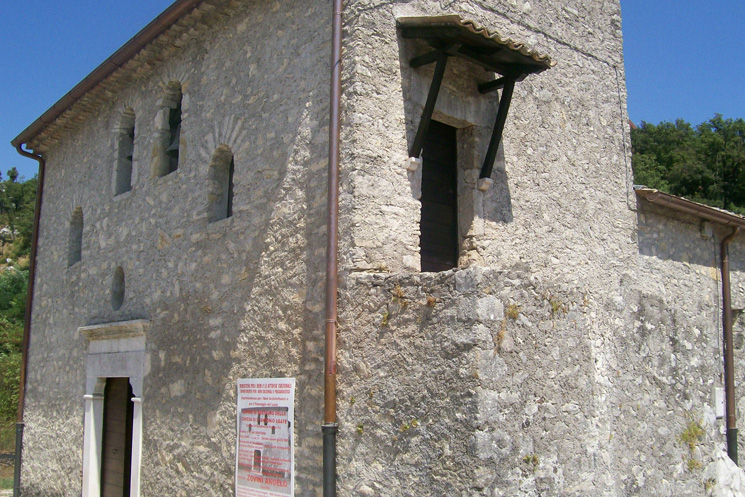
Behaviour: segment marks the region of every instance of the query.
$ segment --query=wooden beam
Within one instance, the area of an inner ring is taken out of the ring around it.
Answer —
[[[497,153],[502,137],[503,131],[510,105],[515,85],[514,81],[509,80],[505,82],[500,101],[495,125],[484,162],[480,174],[480,178],[490,178]]]
[[[409,64],[411,68],[416,68],[436,62],[441,58],[442,51],[438,50],[436,50],[420,55],[411,59]]]
[[[413,143],[408,156],[417,158],[421,156],[424,141],[431,119],[444,75],[448,56],[448,55],[440,51],[440,57],[437,61],[433,78],[417,132]]]
[[[498,90],[503,89],[505,85],[510,79],[505,77],[501,77],[494,80],[479,84],[478,87],[478,91],[482,94],[489,93]]]

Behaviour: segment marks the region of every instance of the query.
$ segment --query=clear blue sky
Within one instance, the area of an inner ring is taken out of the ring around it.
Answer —
[[[630,118],[637,124],[682,118],[694,124],[710,119],[716,112],[732,118],[745,117],[745,35],[745,0],[622,0],[625,58]],[[0,25],[0,168],[3,174],[15,165],[24,177],[32,177],[36,170],[36,163],[17,154],[8,143],[104,60],[168,6],[172,0],[27,0],[4,2]]]

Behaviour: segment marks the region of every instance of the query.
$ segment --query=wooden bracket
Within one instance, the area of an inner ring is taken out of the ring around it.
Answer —
[[[501,140],[515,85],[515,80],[508,79],[504,83],[503,89],[499,104],[495,125],[480,174],[480,178],[490,178],[493,168],[494,163]]]
[[[438,56],[433,78],[425,105],[415,138],[409,153],[410,157],[419,158],[422,152],[425,137],[430,123],[445,71],[448,55],[442,51],[437,51]]]

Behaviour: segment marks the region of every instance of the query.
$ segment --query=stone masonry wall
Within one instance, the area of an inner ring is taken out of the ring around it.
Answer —
[[[48,161],[40,237],[38,274],[31,337],[23,475],[24,495],[80,495],[81,482],[86,342],[75,330],[82,325],[142,318],[152,321],[146,340],[149,372],[144,381],[143,495],[205,496],[233,494],[235,450],[235,382],[237,378],[291,376],[298,378],[296,418],[297,495],[315,495],[320,483],[320,433],[323,380],[323,309],[328,93],[330,15],[325,2],[249,1],[226,18],[215,12],[214,26],[119,95],[46,155]],[[156,126],[166,85],[173,80],[183,83],[180,165],[175,173],[155,178],[150,174],[156,155]],[[207,222],[208,164],[220,143],[231,147],[235,161],[233,217],[211,224]],[[112,192],[119,122],[128,106],[135,114],[133,190],[116,197]],[[84,214],[82,260],[68,268],[67,253],[70,218],[78,206]],[[115,312],[110,303],[112,278],[118,265],[124,269],[126,290],[123,307]]]
[[[639,205],[632,192],[618,2],[436,1],[353,0],[345,8],[342,136],[339,441],[339,489],[341,495],[417,496],[702,495],[705,483],[701,469],[724,438],[709,401],[712,385],[721,380],[721,357],[717,243],[725,233],[714,228],[711,239],[701,239],[697,221]],[[132,319],[150,319],[146,341],[149,372],[144,380],[143,495],[232,496],[235,434],[235,380],[244,377],[296,376],[296,496],[320,496],[328,90],[329,2],[260,1],[233,3],[228,10],[214,12],[213,26],[138,79],[48,152],[28,381],[23,475],[24,495],[80,495],[86,342],[76,331],[79,326]],[[473,188],[494,121],[497,97],[478,95],[474,85],[493,76],[460,61],[450,64],[434,118],[458,127],[461,269],[435,274],[418,273],[420,173],[407,173],[403,166],[425,100],[432,68],[409,69],[408,60],[424,48],[397,35],[396,16],[460,14],[551,55],[558,65],[517,85],[491,190],[484,195]],[[179,170],[163,177],[151,176],[166,85],[174,80],[183,84],[183,116]],[[209,162],[220,145],[229,146],[235,158],[234,216],[208,224]],[[114,197],[116,141],[125,109],[135,113],[133,190]],[[732,246],[734,308],[745,308],[745,246],[738,240]],[[77,207],[84,215],[82,261],[67,267],[69,221]],[[125,272],[126,294],[120,310],[111,308],[111,282],[117,266]],[[743,323],[736,321],[737,371],[745,371]]]
[[[722,363],[716,298],[716,279],[707,285],[692,275],[705,268],[668,267],[662,279],[681,286],[668,292],[637,290],[650,286],[655,263],[642,254],[638,279],[625,281],[626,295],[613,301],[597,302],[590,289],[546,282],[522,267],[504,270],[473,268],[436,274],[351,274],[342,293],[344,308],[340,338],[340,487],[345,495],[406,496],[428,495],[487,496],[631,495],[700,496],[711,483],[703,472],[715,448],[724,448],[723,421],[715,419],[710,399],[712,383],[718,381]],[[613,345],[608,345],[597,317],[601,306],[616,319]],[[738,378],[742,378],[744,356],[741,343],[736,351]],[[677,229],[680,246],[690,233]],[[654,220],[644,227],[657,232]]]
[[[642,461],[626,463],[636,470],[626,487],[640,492],[653,481],[661,482],[657,488],[660,495],[702,495],[700,480],[715,448],[725,449],[725,419],[715,419],[711,397],[713,387],[724,385],[723,371],[720,256],[720,241],[732,231],[670,210],[640,202],[638,239],[639,261],[637,285],[624,295],[624,299],[639,302],[633,306],[635,321],[631,332],[621,334],[616,343],[620,359],[645,376],[623,374],[619,384],[626,385],[626,400],[619,400],[626,408],[619,408],[618,421],[622,423],[639,418],[643,408],[648,419],[634,431],[628,431],[626,437],[637,438],[636,444],[647,443],[654,433],[679,439],[689,428],[699,424],[704,430],[691,451],[684,448],[670,464],[674,464],[678,480],[688,477],[688,487],[662,476],[660,469]],[[729,248],[731,271],[732,306],[734,310],[735,362],[735,392],[738,420],[744,415],[742,378],[745,365],[742,336],[743,322],[737,318],[744,303],[745,245],[737,237]],[[741,436],[738,444],[741,452],[745,446]],[[654,449],[661,448],[657,441]]]
[[[609,292],[616,290],[619,280],[594,277],[599,272],[629,264],[636,251],[631,233],[635,230],[634,199],[630,189],[630,167],[623,67],[618,60],[622,49],[620,31],[611,28],[618,16],[617,2],[594,2],[592,8],[602,8],[607,30],[591,41],[583,40],[576,22],[569,21],[568,14],[554,15],[570,2],[551,2],[526,8],[527,2],[501,2],[487,7],[486,2],[449,2],[419,1],[381,2],[352,2],[348,8],[349,39],[345,45],[350,61],[346,66],[344,165],[342,203],[350,230],[342,233],[342,257],[351,270],[418,271],[420,172],[408,173],[403,167],[419,121],[431,78],[432,67],[409,69],[408,60],[428,50],[415,42],[399,37],[394,19],[405,16],[459,14],[552,56],[557,66],[517,83],[504,133],[504,161],[495,166],[493,187],[485,194],[475,190],[475,179],[483,160],[496,113],[496,95],[479,95],[475,85],[493,78],[492,74],[466,63],[451,59],[434,117],[459,128],[459,203],[461,247],[460,266],[508,267],[522,262],[547,276],[591,284]],[[527,27],[533,19],[552,19],[552,26]],[[589,44],[580,50],[576,44]],[[614,56],[607,55],[612,45]],[[589,11],[585,19],[594,19]]]
[[[340,398],[341,433],[345,433],[340,449],[340,486],[346,495],[414,496],[419,495],[561,495],[588,482],[600,481],[611,471],[599,448],[603,438],[596,425],[598,410],[594,390],[594,360],[588,298],[581,289],[543,284],[522,270],[470,269],[437,274],[403,275],[358,274],[350,277],[344,290],[344,332],[341,337],[343,380]]]

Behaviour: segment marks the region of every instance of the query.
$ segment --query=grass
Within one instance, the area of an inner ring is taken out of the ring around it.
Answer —
[[[13,453],[15,446],[15,422],[6,423],[0,424],[0,453],[6,454],[9,453]],[[11,460],[6,465],[4,460],[0,462],[0,490],[12,489],[14,481],[14,468]]]
[[[13,474],[13,465],[7,466],[2,465],[0,468],[0,490],[12,489],[14,481]]]
[[[0,453],[14,452],[15,448],[15,442],[16,428],[15,423],[10,422],[12,423],[0,424]]]

